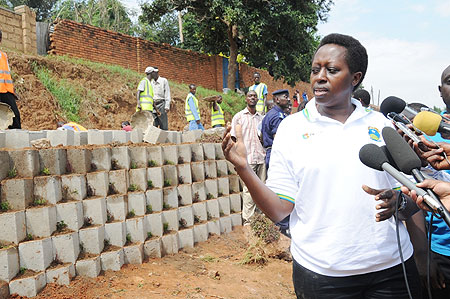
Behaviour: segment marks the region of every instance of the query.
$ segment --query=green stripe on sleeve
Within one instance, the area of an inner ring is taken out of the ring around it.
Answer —
[[[276,193],[279,197],[280,198],[284,200],[286,200],[294,204],[295,204],[295,199],[293,198],[282,194]]]

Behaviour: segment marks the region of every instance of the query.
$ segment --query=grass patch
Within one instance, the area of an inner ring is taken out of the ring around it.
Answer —
[[[278,240],[280,237],[280,233],[278,228],[274,224],[271,220],[262,214],[255,214],[250,220],[250,226],[255,235],[262,241],[268,244]]]
[[[201,260],[207,262],[216,262],[218,261],[217,258],[214,257],[208,254],[205,254],[207,255],[201,257]]]

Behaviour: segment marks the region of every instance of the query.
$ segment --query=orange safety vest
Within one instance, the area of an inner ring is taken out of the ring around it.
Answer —
[[[10,70],[6,53],[0,51],[0,93],[8,93],[6,92],[14,93],[14,88]]]

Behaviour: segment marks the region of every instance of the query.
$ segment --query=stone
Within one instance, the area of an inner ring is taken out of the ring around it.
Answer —
[[[88,132],[84,131],[79,131],[81,132],[74,132],[74,145],[76,146],[87,145],[88,143]]]
[[[18,244],[26,238],[26,229],[25,210],[15,211],[0,213],[0,240],[1,242]]]
[[[225,158],[222,148],[221,143],[214,143],[215,149],[216,160],[220,160],[225,159]]]
[[[88,197],[99,196],[105,197],[108,195],[109,191],[109,173],[106,171],[96,171],[98,172],[94,172],[88,173],[86,174],[87,186],[87,192]]]
[[[101,266],[103,271],[111,270],[114,271],[119,271],[123,265],[125,261],[124,260],[124,252],[122,248],[119,248],[111,251],[103,252],[101,255]]]
[[[226,160],[215,160],[216,164],[217,176],[220,177],[227,176],[228,174],[228,168]]]
[[[34,297],[45,287],[46,283],[46,277],[45,272],[41,272],[31,276],[12,280],[9,284],[9,289],[11,294],[18,294],[19,296]]]
[[[69,173],[85,174],[91,171],[91,154],[90,150],[83,148],[67,148],[67,156],[66,173],[71,174]]]
[[[147,166],[148,162],[147,155],[147,151],[146,147],[142,146],[131,146],[130,145],[129,150],[131,161],[131,169],[142,168],[148,167]]]
[[[178,240],[179,248],[193,248],[194,246],[194,235],[193,228],[188,228],[178,231]]]
[[[126,169],[121,169],[119,170],[114,170],[109,172],[109,195],[112,195],[112,193],[119,194],[126,194],[128,191],[129,186],[130,188],[128,172]]]
[[[7,151],[0,151],[0,165],[2,165],[2,167],[0,167],[0,181],[4,179],[8,176],[8,173],[11,169],[10,163],[10,159]],[[1,137],[1,133],[0,135]]]
[[[205,180],[205,172],[204,163],[202,162],[192,162],[191,165],[191,172],[192,182],[201,182]]]
[[[12,150],[8,151],[11,161],[10,165],[10,169],[15,169],[16,173],[17,173],[17,177],[21,177],[26,178],[33,177],[39,174],[40,167],[39,166],[39,158],[38,151],[33,149],[28,149],[26,150]]]
[[[127,199],[126,201],[127,196],[121,195],[111,195],[106,198],[107,216],[108,219],[108,215],[113,221],[125,221],[128,212]]]
[[[232,230],[232,224],[231,217],[229,216],[224,216],[226,217],[221,217],[219,220],[220,228],[220,232],[223,233],[230,233]]]
[[[164,143],[167,140],[168,132],[164,130],[162,130],[153,126],[149,126],[145,132],[143,138],[143,141],[152,144],[160,143]]]
[[[147,173],[147,169],[145,168],[139,168],[137,169],[130,169],[129,172],[129,180],[130,186],[135,186],[139,189],[137,190],[146,191],[148,187]]]
[[[125,263],[128,264],[142,264],[144,257],[144,252],[143,247],[144,243],[140,243],[128,245],[123,247],[124,257]]]
[[[193,229],[194,235],[194,243],[203,242],[207,241],[208,237],[208,232],[207,223],[201,223],[194,225]]]
[[[67,154],[65,149],[53,148],[46,149],[42,149],[38,151],[40,168],[40,172],[43,173],[47,168],[49,174],[56,175],[61,175],[66,173]]]
[[[13,246],[11,246],[1,249],[0,250],[0,281],[4,281],[9,282],[18,274],[20,269],[19,265],[19,261],[18,248]]]
[[[220,235],[221,230],[220,225],[219,219],[214,219],[212,220],[207,222],[208,234],[211,234]]]
[[[137,216],[144,216],[146,213],[146,205],[147,207],[146,201],[146,197],[144,192],[129,192],[128,195],[128,212],[132,212]]]
[[[162,147],[161,145],[163,155],[164,163],[165,164],[169,164],[174,165],[178,163],[178,158],[179,160],[177,149],[177,145],[163,145]]]
[[[111,170],[125,169],[128,170],[130,169],[131,160],[128,146],[119,146],[117,147],[112,147],[111,150]]]
[[[189,163],[190,163],[192,158],[192,154],[191,145],[189,144],[180,144],[177,146],[178,158],[178,164]]]
[[[229,195],[229,184],[228,177],[222,177],[218,178],[218,195],[219,197],[225,195]]]
[[[75,264],[80,252],[78,232],[70,232],[62,234],[52,236],[53,252],[54,259],[63,263],[68,263]]]
[[[170,210],[166,210],[162,212],[162,216],[163,228],[166,224],[167,226],[167,230],[170,231],[178,231],[179,226],[177,209],[174,209]]]
[[[29,132],[25,130],[15,129],[11,129],[13,130],[8,130],[4,131],[5,135],[5,143],[4,147],[8,148],[12,148],[16,149],[28,147],[30,146],[29,133]]]
[[[203,146],[204,158],[206,160],[214,160],[216,159],[215,148],[215,144],[213,143],[203,143],[202,146]]]
[[[81,276],[93,278],[97,277],[100,273],[101,269],[101,261],[100,256],[96,256],[96,257],[80,260],[77,261],[76,266],[76,273]]]
[[[56,208],[53,204],[52,206],[39,206],[27,209],[25,213],[26,217],[27,234],[30,234],[34,237],[50,237],[56,229],[56,224],[57,220],[56,213]]]
[[[180,206],[191,205],[192,203],[192,188],[190,184],[185,184],[181,185],[178,185],[177,189],[178,193],[178,205]]]
[[[140,243],[144,242],[147,237],[144,228],[144,217],[136,217],[126,220],[127,238],[128,240],[129,238],[132,243]]]
[[[53,247],[51,238],[43,238],[45,239],[33,240],[19,243],[19,253],[20,267],[32,270],[37,272],[42,271],[49,267],[53,260]]]
[[[83,212],[85,220],[85,222],[87,218],[91,224],[95,224],[102,225],[106,223],[107,219],[106,199],[103,197],[94,197],[96,198],[92,198],[84,200],[83,201]]]
[[[164,175],[162,167],[154,167],[150,168],[147,168],[147,182],[151,181],[152,184],[154,188],[162,188],[164,185]]]
[[[175,167],[177,167],[178,180],[178,184],[191,184],[192,182],[191,169],[190,164],[179,164]]]
[[[216,165],[215,161],[209,160],[205,161],[204,162],[205,179],[217,178],[217,172]]]
[[[95,171],[110,171],[111,169],[111,162],[112,156],[110,147],[96,147],[91,150],[92,159],[91,160],[92,165],[91,168]]]
[[[46,282],[49,283],[54,283],[60,285],[69,285],[73,277],[75,277],[75,268],[74,264],[64,264],[66,265],[61,265],[55,268],[48,269],[46,272]]]
[[[207,199],[211,199],[219,197],[218,196],[218,188],[217,179],[209,179],[204,181],[205,190],[207,197]]]
[[[154,236],[159,236],[159,237],[163,235],[163,226],[162,213],[151,213],[153,214],[148,214],[144,216],[144,224],[145,232],[148,237],[148,232],[149,232]]]
[[[172,233],[165,235],[161,237],[161,252],[162,256],[178,253],[179,248],[178,241],[178,237],[176,232],[172,232]]]
[[[139,128],[135,128],[129,133],[131,133],[130,140],[133,143],[139,143],[143,142],[143,131]]]
[[[231,219],[232,227],[238,226],[242,226],[242,224],[243,222],[241,213],[235,213],[230,215]]]
[[[84,224],[83,203],[80,201],[74,201],[70,202],[58,203],[56,206],[56,214],[57,224],[62,222],[67,225],[67,228],[77,232]]]
[[[219,211],[221,215],[230,215],[230,201],[229,196],[223,196],[219,198],[218,197],[219,207]]]
[[[145,194],[146,194],[146,205],[150,205],[152,209],[153,212],[158,212],[163,210],[163,193],[162,189],[154,189],[150,190],[147,190]]]
[[[33,178],[24,178],[22,179],[13,179],[3,180],[1,183],[1,198],[6,200],[9,204],[10,209],[17,210],[22,210],[30,206],[33,202]]]
[[[62,198],[61,176],[39,176],[34,178],[34,200],[38,199],[43,200],[50,204],[55,204],[59,202]]]
[[[143,247],[144,253],[145,258],[161,258],[161,239],[159,238],[153,238],[155,239],[151,239],[145,242]]]
[[[105,226],[105,240],[108,240],[109,243],[114,246],[122,247],[125,245],[126,241],[126,224],[123,220],[123,222],[115,221],[117,222],[106,223]]]
[[[84,174],[71,174],[67,175],[61,175],[62,195],[63,200],[74,200],[81,201],[87,197],[87,185],[86,178]]]
[[[146,148],[147,152],[148,164],[149,167],[162,166],[164,162],[162,150],[161,146],[147,146]]]
[[[192,206],[194,215],[194,220],[197,219],[200,221],[207,221],[207,214],[206,203],[205,201],[203,202],[194,203]]]
[[[190,227],[194,225],[194,215],[192,206],[184,206],[179,208],[178,209],[178,221],[181,227],[182,222],[185,227]]]
[[[163,203],[167,210],[168,209],[174,208],[178,207],[178,195],[177,188],[175,187],[167,187],[163,189]]]
[[[69,146],[74,145],[75,141],[75,137],[74,131],[70,130],[48,130],[47,133],[47,139],[49,139],[52,146],[59,146],[57,145]]]
[[[103,251],[104,247],[105,231],[105,227],[100,225],[90,226],[83,228],[79,230],[79,237],[80,243],[84,251],[88,253],[95,254],[99,254]]]
[[[230,212],[232,213],[239,212],[242,210],[241,195],[238,193],[234,193],[236,194],[231,194],[229,195],[230,203]]]
[[[204,160],[204,156],[203,147],[201,143],[195,143],[191,144],[191,149],[192,153],[191,162],[200,162]]]
[[[207,212],[211,218],[219,218],[220,216],[219,204],[218,199],[211,199],[206,201]]]
[[[178,184],[178,177],[176,165],[165,165],[161,168],[163,168],[164,178],[164,187],[173,186],[179,185]]]
[[[112,135],[113,142],[126,143],[131,140],[127,137],[126,131],[122,130],[112,130]]]
[[[201,182],[196,182],[192,183],[191,188],[192,186],[192,198],[194,203],[196,202],[203,201],[207,199],[206,195],[204,182],[203,181]]]
[[[110,131],[103,130],[89,129],[88,132],[88,144],[97,144],[99,145],[104,144],[108,144],[112,142],[112,132]]]

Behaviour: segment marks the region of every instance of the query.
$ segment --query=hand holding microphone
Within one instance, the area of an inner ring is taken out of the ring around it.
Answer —
[[[445,182],[431,179],[427,179],[422,182],[416,184],[417,187],[430,189],[439,196],[442,203],[447,210],[450,211],[450,182]],[[416,191],[408,189],[406,186],[402,186],[401,190],[405,194],[411,197],[421,209],[431,211],[425,203],[423,196],[418,195]]]

